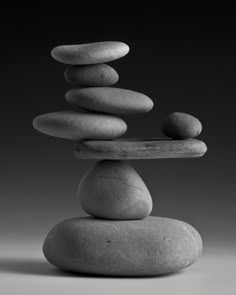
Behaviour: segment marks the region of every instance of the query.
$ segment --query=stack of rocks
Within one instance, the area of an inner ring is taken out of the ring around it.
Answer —
[[[201,133],[201,123],[195,118],[189,115],[181,113],[173,113],[164,121],[163,132],[169,137],[164,139],[115,139],[125,133],[127,128],[126,123],[115,115],[124,114],[134,114],[151,111],[153,104],[152,100],[145,95],[132,91],[110,87],[118,81],[118,74],[114,69],[105,63],[125,56],[130,49],[126,44],[119,42],[101,42],[88,44],[60,46],[53,49],[52,56],[60,62],[72,65],[64,72],[67,82],[81,86],[66,93],[66,100],[74,107],[74,111],[59,112],[41,115],[34,120],[34,127],[41,132],[54,136],[78,141],[75,154],[79,159],[99,159],[95,166],[90,169],[80,182],[78,190],[78,196],[84,210],[91,216],[69,219],[58,224],[50,231],[44,243],[43,250],[48,261],[59,268],[69,271],[104,275],[131,276],[145,276],[167,274],[178,271],[190,265],[196,261],[202,252],[202,240],[197,231],[190,225],[184,222],[173,219],[149,216],[152,210],[152,199],[148,189],[139,175],[128,163],[128,159],[147,159],[193,157],[200,157],[207,151],[204,142],[192,138]]]

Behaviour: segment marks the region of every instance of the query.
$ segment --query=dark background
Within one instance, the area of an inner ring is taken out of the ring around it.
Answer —
[[[76,196],[76,190],[81,177],[94,161],[77,160],[73,155],[74,143],[40,134],[33,129],[32,120],[37,115],[53,111],[70,109],[64,99],[64,94],[71,86],[65,83],[63,73],[66,66],[55,61],[50,57],[50,52],[54,46],[65,44],[76,44],[100,41],[122,41],[130,45],[130,53],[122,59],[109,63],[119,72],[120,80],[117,86],[138,91],[144,93],[153,99],[155,107],[149,114],[124,117],[129,126],[125,137],[157,137],[161,135],[160,126],[165,116],[172,112],[177,111],[189,113],[199,118],[203,125],[203,131],[199,138],[207,143],[208,153],[201,159],[142,160],[131,162],[149,187],[154,203],[153,215],[175,218],[188,222],[198,229],[203,237],[206,248],[218,247],[222,249],[235,246],[235,177],[235,88],[236,42],[234,12],[231,7],[222,7],[219,11],[190,9],[187,13],[184,9],[168,11],[153,7],[139,12],[129,11],[123,6],[117,10],[115,5],[108,10],[70,7],[65,9],[63,13],[37,11],[14,14],[6,13],[1,19],[1,60],[1,168],[0,205],[0,240],[10,242],[28,240],[36,240],[42,242],[50,228],[63,219],[83,214]]]

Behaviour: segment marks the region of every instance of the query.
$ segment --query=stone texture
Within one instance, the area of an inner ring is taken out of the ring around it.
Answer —
[[[180,140],[164,139],[150,139],[146,138],[142,139],[128,139],[124,138],[110,141],[96,141],[85,141],[78,144],[75,151],[75,156],[80,159],[115,159],[119,160],[132,159],[148,159],[171,158],[187,158],[200,157],[204,155],[207,150],[205,143],[199,140],[193,139]]]
[[[78,141],[85,139],[110,139],[121,136],[125,133],[127,129],[127,125],[122,119],[115,117],[103,114],[90,113],[82,113],[71,111],[61,111],[63,112],[58,112],[41,115],[34,119],[33,124],[34,128],[41,132],[51,136],[74,140]]]
[[[91,88],[72,89],[66,93],[66,100],[70,103],[77,106],[90,110],[94,111],[117,114],[133,114],[142,113],[150,111],[153,107],[153,102],[150,98],[143,94],[134,91],[123,89],[111,87],[93,87]]]
[[[105,42],[100,42],[84,44],[72,45],[63,45],[55,47],[52,51],[51,54],[54,59],[62,63],[74,65],[81,65],[92,64],[103,63],[115,60],[120,58],[126,55],[129,51],[129,46],[126,44],[121,42],[107,41]]]
[[[65,76],[66,81],[72,84],[77,84],[85,86],[93,86],[91,87],[100,86],[98,87],[105,86],[110,86],[116,83],[119,79],[118,73],[110,66],[105,64],[98,64],[96,65],[72,66],[67,69],[64,74]]]
[[[202,129],[202,126],[200,121],[196,118],[191,115],[183,113],[176,112],[171,114],[165,119],[163,123],[162,130],[165,135],[174,139],[180,139],[193,138],[197,136],[201,133]]]
[[[152,209],[152,199],[148,190],[144,182],[134,169],[125,161],[113,161],[105,160],[96,163],[84,176],[79,184],[78,195],[83,209],[89,214],[98,217],[108,219],[141,219],[147,217],[150,213]]]
[[[187,267],[196,261],[202,252],[202,241],[200,236],[194,228],[185,222],[166,218],[156,217],[148,217],[142,220],[122,221],[108,221],[100,219],[85,217],[65,220],[54,227],[47,236],[43,246],[43,252],[48,261],[61,269],[76,272],[114,276],[144,276],[170,274],[178,271]]]

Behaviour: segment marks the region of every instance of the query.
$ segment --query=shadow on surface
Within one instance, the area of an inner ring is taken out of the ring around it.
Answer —
[[[139,277],[131,276],[127,277],[117,276],[111,276],[97,275],[77,273],[64,271],[50,265],[46,260],[38,258],[0,258],[0,273],[5,273],[23,275],[31,275],[46,276],[63,277],[92,278],[115,279],[113,278],[120,279],[145,279],[162,278],[174,276],[181,274],[183,271],[167,275],[153,276],[137,276]]]

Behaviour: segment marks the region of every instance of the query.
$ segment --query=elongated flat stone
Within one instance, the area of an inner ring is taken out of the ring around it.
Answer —
[[[181,221],[167,218],[155,217],[148,217],[142,220],[128,220],[116,221],[85,217],[66,220],[58,224],[50,231],[45,240],[43,247],[43,251],[45,256],[50,263],[64,270],[82,273],[86,273],[113,276],[147,276],[168,274],[179,271],[189,266],[197,261],[202,251],[202,241],[198,232],[190,225]]]
[[[71,111],[60,111],[62,112],[57,112],[45,114],[39,116],[34,119],[33,124],[34,128],[41,132],[51,136],[74,140],[78,141],[86,139],[112,139],[120,136],[124,134],[127,130],[127,126],[125,122],[121,119],[116,117],[103,114],[89,113],[82,113]]]
[[[108,41],[104,42],[100,42],[84,44],[72,45],[63,45],[55,47],[52,51],[51,54],[54,59],[62,63],[76,65],[81,65],[92,64],[103,63],[115,60],[121,58],[126,55],[129,51],[129,46],[123,42]]]
[[[193,139],[178,140],[166,139],[116,139],[118,140],[106,141],[85,141],[78,143],[77,147],[75,151],[75,156],[80,159],[118,159],[122,160],[129,159],[148,159],[171,158],[190,158],[199,157],[203,156],[207,149],[205,143],[199,140]]]
[[[71,66],[64,73],[66,81],[72,84],[76,84],[86,86],[90,86],[94,87],[99,86],[99,87],[104,86],[110,86],[114,84],[118,81],[119,77],[117,72],[110,66],[105,64],[99,64],[95,65]]]
[[[116,114],[133,114],[142,113],[150,111],[153,107],[153,101],[147,96],[143,94],[130,90],[111,87],[94,87],[90,88],[72,89],[66,93],[66,100],[70,103],[79,107],[94,111],[101,112]]]

